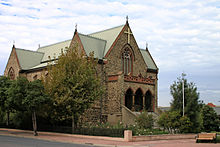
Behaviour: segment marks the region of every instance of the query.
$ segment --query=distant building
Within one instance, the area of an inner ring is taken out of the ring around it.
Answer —
[[[217,106],[212,103],[208,103],[207,105],[212,107],[219,117],[220,117],[220,106]],[[170,110],[170,107],[162,107],[160,106],[157,108],[163,112],[166,112]]]

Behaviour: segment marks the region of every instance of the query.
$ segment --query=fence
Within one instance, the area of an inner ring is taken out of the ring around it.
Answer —
[[[122,128],[102,128],[94,127],[90,128],[82,127],[80,128],[75,128],[74,130],[74,134],[86,135],[101,136],[118,137],[123,137],[124,135],[124,130],[126,129]],[[38,129],[40,131],[46,131],[62,133],[67,133],[72,134],[72,129],[71,127],[63,126],[39,126]]]

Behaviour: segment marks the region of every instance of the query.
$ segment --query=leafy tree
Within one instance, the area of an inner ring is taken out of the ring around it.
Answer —
[[[202,113],[203,127],[204,131],[209,132],[214,131],[218,131],[220,126],[220,121],[216,113],[213,108],[207,105],[203,105],[201,112]]]
[[[26,78],[22,77],[18,77],[17,80],[14,81],[11,85],[8,91],[9,96],[7,101],[8,107],[9,107],[14,111],[24,111],[26,110],[24,106],[23,105],[23,100],[27,95],[27,89],[29,81]]]
[[[166,112],[163,112],[160,116],[158,120],[159,127],[160,126],[164,128],[164,130],[168,130],[169,133],[177,133],[179,130],[180,125],[180,121],[179,121],[181,116],[180,115],[178,111],[170,111]]]
[[[9,103],[11,108],[16,111],[23,111],[21,112],[27,111],[31,111],[32,115],[32,119],[34,135],[36,136],[37,134],[37,128],[36,115],[36,111],[41,105],[42,104],[48,101],[48,97],[45,94],[43,85],[40,80],[36,80],[32,82],[29,82],[26,78],[22,77],[18,77],[17,80],[15,80],[9,89],[9,96],[8,103]]]
[[[200,115],[200,110],[202,106],[202,104],[199,100],[199,93],[197,92],[197,88],[194,83],[190,82],[189,84],[187,81],[187,79],[183,78],[178,78],[170,87],[170,92],[173,98],[173,99],[171,103],[171,111],[179,111],[182,116],[183,111],[182,106],[183,108],[183,96],[182,83],[184,80],[184,96],[185,94],[184,102],[185,100],[184,105],[185,110],[184,112],[190,120],[192,124],[192,129],[194,129],[190,131],[194,132],[198,132],[199,131],[201,126]]]
[[[34,135],[37,136],[37,125],[36,114],[36,110],[38,110],[42,104],[43,104],[49,101],[49,98],[45,93],[44,87],[41,81],[39,80],[34,80],[36,81],[29,82],[27,86],[26,92],[26,96],[23,100],[22,103],[28,111],[31,111],[32,115],[32,120]]]
[[[11,80],[10,82],[10,79],[4,76],[0,76],[0,105],[1,111],[6,112],[7,110],[7,120],[6,124],[8,127],[9,123],[9,118],[10,110],[11,110],[7,102],[8,98],[8,90],[12,82]]]
[[[179,120],[180,123],[179,130],[180,133],[190,133],[192,129],[191,130],[192,124],[189,118],[185,115],[186,116],[182,116]]]
[[[169,111],[167,112],[163,112],[160,116],[158,120],[158,123],[160,127],[164,128],[164,130],[166,130],[170,133],[179,133],[177,132],[183,133],[187,133],[191,131],[191,125],[192,125],[189,119],[185,114],[185,116],[181,116],[179,112],[177,111]]]
[[[144,111],[136,118],[136,122],[138,126],[142,129],[152,129],[154,125],[154,119],[152,114],[149,114],[145,111]]]
[[[102,91],[100,81],[98,76],[96,73],[97,62],[94,58],[93,53],[86,57],[80,54],[76,47],[72,49],[68,49],[65,53],[61,54],[59,58],[54,65],[48,66],[48,76],[45,78],[44,83],[47,92],[53,99],[53,104],[56,109],[54,113],[60,120],[70,119],[72,116],[72,131],[74,131],[75,125],[79,116],[87,109],[88,109],[95,100],[101,96]]]

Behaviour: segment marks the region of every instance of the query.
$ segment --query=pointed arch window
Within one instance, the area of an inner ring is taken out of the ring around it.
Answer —
[[[15,73],[13,68],[12,67],[9,69],[8,76],[11,80],[13,80],[15,79]]]
[[[123,51],[122,56],[122,68],[124,75],[130,75],[128,74],[132,73],[132,66],[133,68],[132,59],[132,54],[129,48],[127,48]]]

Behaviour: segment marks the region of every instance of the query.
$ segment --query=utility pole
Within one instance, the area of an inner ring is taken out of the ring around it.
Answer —
[[[185,75],[183,71],[182,76],[182,85],[183,99],[183,117],[184,115],[184,102],[185,104],[184,99],[185,99],[184,96],[184,78],[186,75],[186,73]]]

